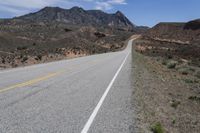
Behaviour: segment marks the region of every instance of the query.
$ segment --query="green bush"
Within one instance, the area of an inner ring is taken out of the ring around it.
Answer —
[[[172,69],[176,67],[177,63],[177,61],[169,61],[167,64],[167,68]]]
[[[185,75],[189,75],[187,74],[191,73],[195,72],[195,70],[191,68],[187,67],[181,67],[183,68],[179,68],[178,70],[181,74]]]
[[[151,131],[154,133],[164,133],[164,130],[160,122],[158,122],[154,124],[151,126]]]
[[[2,59],[2,63],[5,64],[6,60],[5,62],[5,59]]]
[[[162,65],[167,65],[167,60],[165,59],[162,60]]]
[[[184,79],[185,83],[192,84],[193,83],[197,83],[197,81],[193,79]]]
[[[176,122],[176,118],[173,118],[172,123],[173,124],[177,123]]]
[[[200,78],[200,71],[199,71],[194,75],[198,78]]]
[[[24,62],[28,60],[28,57],[26,56],[24,56],[22,60],[22,62]]]
[[[28,48],[25,46],[21,46],[17,47],[17,50],[26,50]]]
[[[177,101],[173,100],[171,104],[171,108],[172,107],[176,109],[180,103],[180,101]]]
[[[42,60],[42,55],[38,55],[37,58],[40,60]]]
[[[193,101],[200,101],[200,97],[196,96],[191,96],[187,99],[189,99]]]

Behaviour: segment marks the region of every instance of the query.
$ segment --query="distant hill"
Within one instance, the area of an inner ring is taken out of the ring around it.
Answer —
[[[184,29],[189,30],[189,29],[194,30],[200,30],[200,19],[196,19],[198,20],[194,20],[186,23],[184,27]]]
[[[163,22],[158,24],[152,28],[148,30],[145,34],[145,36],[151,37],[154,38],[156,37],[164,39],[171,39],[175,40],[188,41],[192,43],[199,43],[200,41],[200,19],[196,19],[198,20],[191,20],[193,21],[179,23],[175,22]]]

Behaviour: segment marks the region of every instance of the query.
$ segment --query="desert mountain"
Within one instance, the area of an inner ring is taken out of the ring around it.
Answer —
[[[128,39],[131,35],[137,32],[144,31],[144,28],[139,28],[135,26],[119,11],[113,14],[109,14],[99,10],[85,10],[78,7],[74,7],[70,9],[64,9],[57,7],[46,7],[37,12],[32,13],[22,16],[9,19],[0,19],[0,67],[13,67],[38,63],[61,59],[68,58],[72,58],[76,57],[81,56],[120,50],[125,47],[124,41]]]
[[[119,11],[113,14],[109,14],[99,10],[85,10],[79,7],[74,7],[70,9],[64,9],[57,7],[46,7],[37,12],[14,18],[14,20],[23,21],[45,22],[60,22],[72,25],[89,26],[95,26],[108,27],[121,29],[126,30],[132,30],[135,26],[128,20],[124,14]]]

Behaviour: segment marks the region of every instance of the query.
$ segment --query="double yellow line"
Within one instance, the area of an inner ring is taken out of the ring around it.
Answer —
[[[30,80],[26,82],[21,83],[14,85],[4,88],[0,89],[0,93],[1,93],[11,90],[27,86],[32,85],[34,84],[48,79],[59,75],[62,73],[67,71],[67,70],[71,70],[75,68],[76,68],[76,65],[70,67],[72,67],[72,69],[69,68],[66,70],[62,70],[57,72],[51,73],[48,74],[42,77],[37,78]],[[98,64],[96,63],[100,61],[98,61],[94,60],[96,61],[89,62],[91,63]]]
[[[37,83],[41,81],[43,81],[56,76],[62,73],[63,72],[65,71],[63,70],[64,71],[54,72],[56,73],[51,73],[45,76],[41,77],[31,80],[28,81],[23,83],[18,84],[8,87],[1,89],[0,88],[0,93],[8,91],[13,89],[27,86]]]

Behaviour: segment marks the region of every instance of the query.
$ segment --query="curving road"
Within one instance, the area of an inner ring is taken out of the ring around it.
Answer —
[[[103,54],[95,55],[73,59],[60,61],[49,63],[2,71],[0,71],[0,132],[5,133],[25,133],[29,132],[38,133],[54,133],[56,132],[69,133],[123,133],[136,132],[134,126],[134,109],[132,106],[132,93],[133,91],[131,79],[131,52],[132,40],[130,40],[127,47],[124,51]]]

